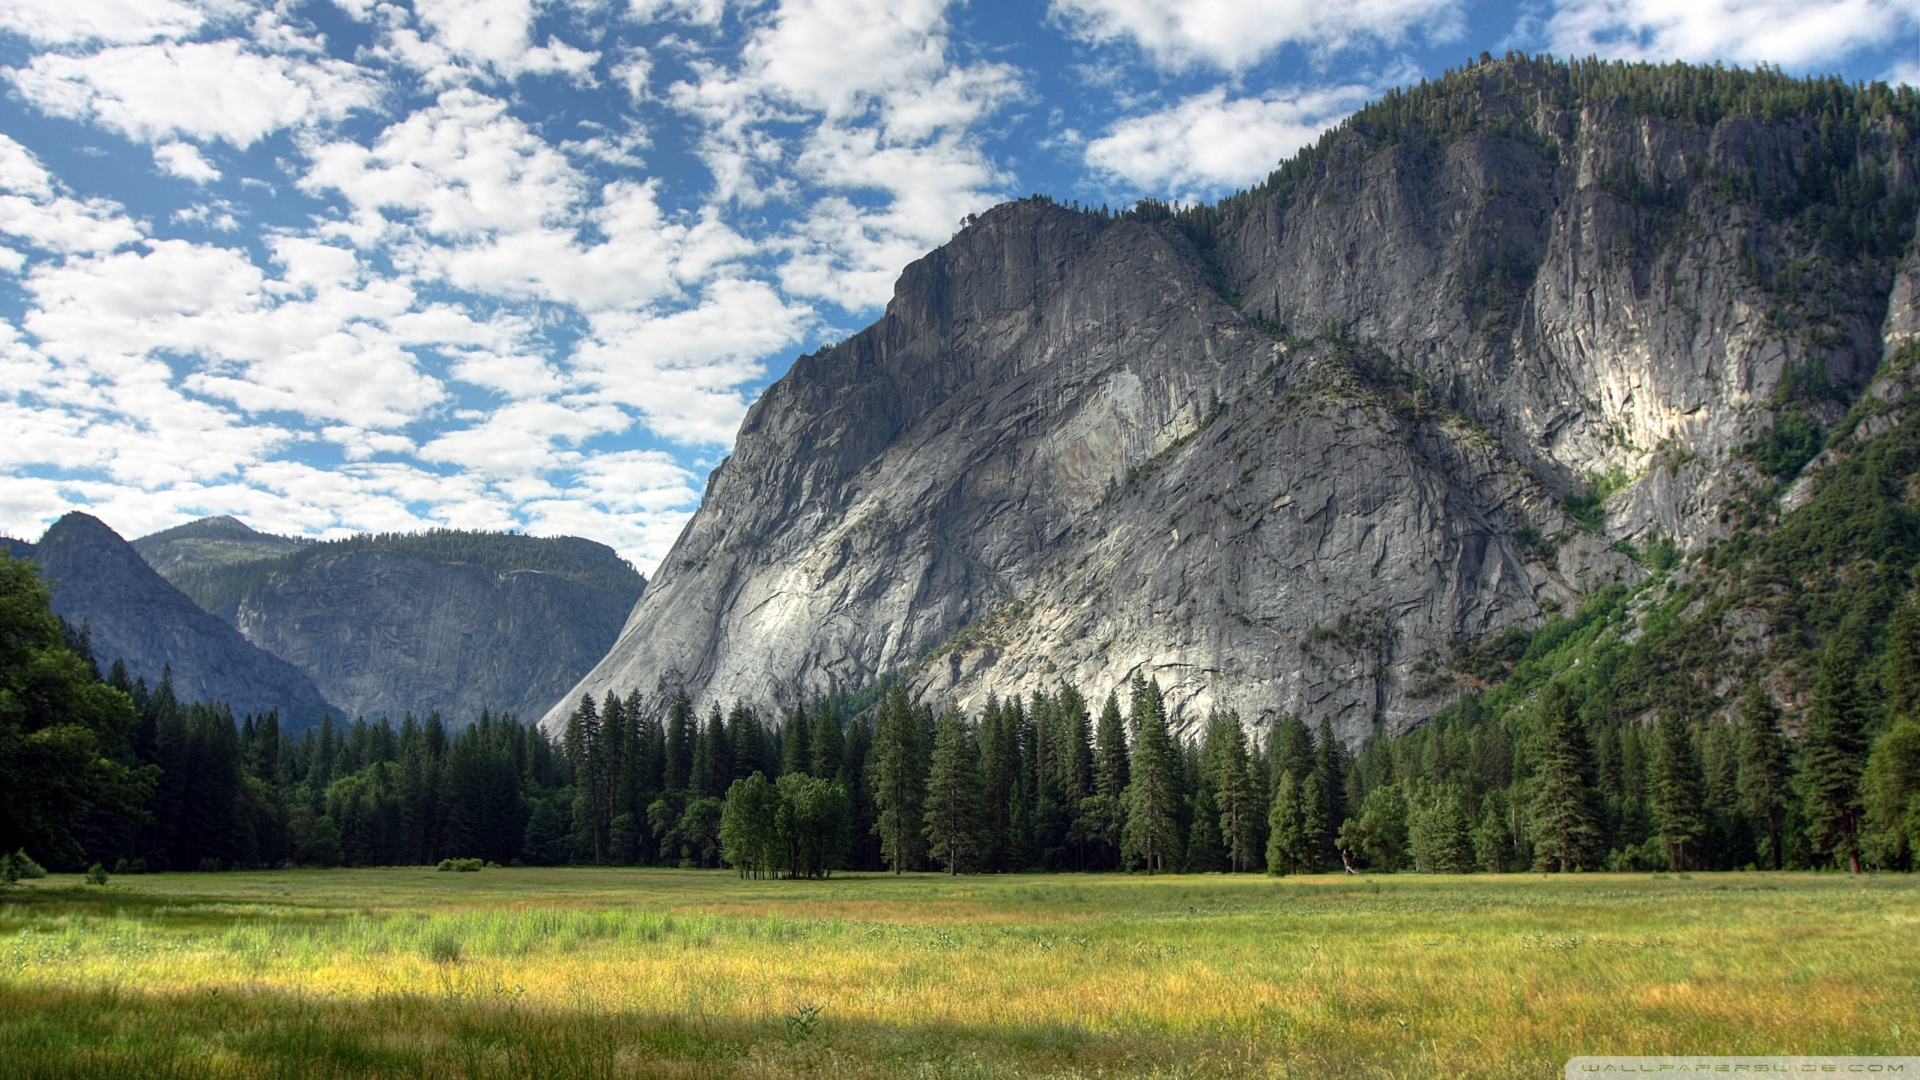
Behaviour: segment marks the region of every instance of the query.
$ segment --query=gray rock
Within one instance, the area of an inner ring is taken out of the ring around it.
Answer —
[[[1281,182],[1228,202],[1190,234],[1144,214],[1113,220],[1031,200],[997,208],[903,273],[883,319],[842,344],[801,360],[750,409],[734,450],[613,649],[545,721],[556,726],[579,693],[636,690],[658,702],[683,687],[699,701],[781,708],[899,674],[917,692],[967,704],[1071,681],[1096,699],[1138,673],[1160,678],[1177,723],[1189,732],[1213,709],[1233,709],[1257,729],[1293,711],[1350,739],[1420,723],[1458,693],[1443,660],[1456,641],[1538,621],[1607,583],[1644,574],[1628,553],[1670,539],[1691,552],[1724,535],[1726,508],[1769,485],[1740,453],[1772,426],[1775,391],[1791,372],[1817,372],[1833,396],[1812,411],[1835,423],[1894,346],[1917,332],[1920,261],[1829,257],[1799,216],[1774,214],[1715,179],[1740,176],[1761,192],[1799,191],[1808,121],[1733,116],[1710,123],[1629,116],[1610,104],[1569,109],[1527,89],[1527,69],[1491,63],[1470,102],[1485,122],[1448,141],[1411,135],[1383,148],[1352,124]],[[1594,532],[1561,508],[1604,479],[1612,489]],[[1889,182],[1912,187],[1914,170],[1903,148]]]
[[[613,591],[536,570],[501,570],[381,550],[349,550],[308,557],[292,572],[276,572],[240,600],[231,614],[236,627],[251,642],[298,667],[351,716],[423,716],[437,710],[452,724],[470,723],[484,709],[532,718],[542,715],[568,691],[615,640],[643,582],[636,576],[632,590]],[[531,543],[589,543],[578,539],[527,540]]]
[[[30,552],[52,587],[54,611],[73,625],[89,627],[93,650],[103,671],[120,659],[130,676],[156,686],[169,665],[176,697],[183,701],[209,700],[228,703],[237,715],[278,710],[283,728],[295,730],[318,722],[328,711],[338,715],[307,676],[286,661],[254,646],[231,626],[204,611],[146,564],[133,547],[98,519],[76,511],[56,520]]]

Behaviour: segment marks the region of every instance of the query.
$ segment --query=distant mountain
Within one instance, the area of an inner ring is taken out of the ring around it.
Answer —
[[[350,715],[423,715],[436,710],[453,723],[469,722],[484,708],[532,718],[545,713],[612,645],[647,582],[607,546],[579,538],[455,531],[364,536],[318,543],[260,534],[231,519],[208,518],[138,540],[177,586],[252,642],[297,666]],[[228,556],[246,550],[267,551],[268,558],[234,559]]]
[[[34,546],[12,541],[15,555],[33,558],[53,590],[53,610],[74,626],[89,626],[93,650],[103,670],[118,659],[132,676],[156,685],[169,665],[176,695],[184,701],[211,700],[228,703],[239,714],[279,710],[283,728],[295,729],[315,723],[332,709],[309,677],[284,660],[250,643],[229,624],[208,614],[149,566],[131,545],[98,519],[75,511],[57,520]]]
[[[262,560],[288,554],[314,541],[259,532],[233,517],[225,515],[201,519],[133,540],[132,545],[146,562],[164,576],[172,576],[186,569]]]

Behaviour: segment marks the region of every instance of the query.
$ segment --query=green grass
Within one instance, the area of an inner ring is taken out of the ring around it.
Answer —
[[[1914,878],[1755,874],[1316,878],[1065,876],[846,876],[823,882],[742,881],[727,874],[652,870],[498,870],[456,875],[421,869],[128,876],[101,890],[59,876],[0,895],[0,1070],[15,1076],[1116,1076],[1547,1076],[1581,1053],[1903,1053],[1920,1030],[1920,886]]]

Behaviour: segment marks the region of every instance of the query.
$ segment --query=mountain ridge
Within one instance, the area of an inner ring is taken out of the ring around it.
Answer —
[[[1097,696],[1141,673],[1163,678],[1176,724],[1191,731],[1209,710],[1234,709],[1258,729],[1292,712],[1330,721],[1347,741],[1416,724],[1446,704],[1413,693],[1455,643],[1542,621],[1612,581],[1639,581],[1647,551],[1699,552],[1730,534],[1729,505],[1761,498],[1774,482],[1758,450],[1796,424],[1818,433],[1837,423],[1916,322],[1914,134],[1920,107],[1911,91],[1760,72],[1508,57],[1365,107],[1258,187],[1211,206],[1178,209],[1150,202],[1116,218],[1031,199],[993,209],[904,272],[882,319],[841,344],[803,358],[750,409],[737,444],[613,650],[567,698],[616,691],[783,708],[890,676],[968,706],[1068,679]]]

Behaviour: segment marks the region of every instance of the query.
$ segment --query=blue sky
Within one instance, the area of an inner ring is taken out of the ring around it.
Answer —
[[[948,239],[965,215],[1031,192],[1119,208],[1143,197],[1209,199],[1258,181],[1281,159],[1387,87],[1418,82],[1485,50],[1777,64],[1791,71],[1913,81],[1920,73],[1920,0],[1573,0],[1489,3],[1464,0],[1050,0],[1046,2],[623,0],[5,0],[0,13],[0,532],[31,538],[62,512],[86,508],[129,537],[209,514],[232,513],[263,530],[316,536],[448,526],[582,535],[608,542],[649,573],[677,536],[750,402],[798,356],[877,317],[902,266]]]

